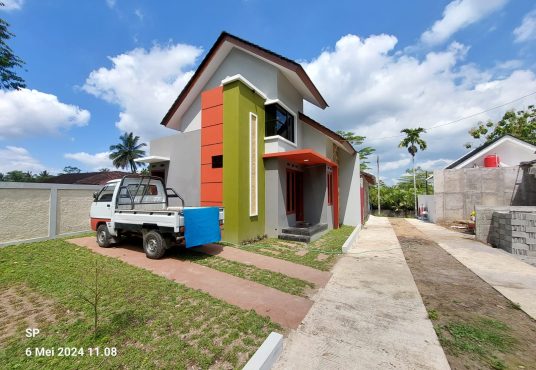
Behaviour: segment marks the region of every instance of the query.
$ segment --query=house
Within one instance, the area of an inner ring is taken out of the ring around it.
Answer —
[[[361,222],[363,225],[366,221],[370,213],[370,203],[369,199],[370,195],[369,191],[370,187],[376,185],[376,180],[374,176],[366,172],[361,171],[361,179],[360,183],[361,189],[361,195],[360,199],[361,205]]]
[[[469,220],[478,207],[536,206],[536,194],[534,190],[535,178],[521,163],[532,161],[536,159],[536,146],[510,135],[505,135],[471,151],[449,165],[444,170],[434,170],[434,196],[419,195],[419,209],[427,211],[429,219],[433,222],[447,222],[463,220]]]
[[[236,242],[252,239],[263,235],[305,241],[316,238],[325,230],[339,227],[341,223],[356,226],[361,224],[359,157],[354,148],[337,133],[303,113],[304,100],[322,109],[328,108],[327,103],[300,64],[266,49],[223,31],[160,123],[176,133],[150,142],[150,155],[137,161],[148,163],[152,174],[164,178],[167,186],[175,188],[190,206],[223,206],[225,210],[224,240]]]
[[[125,176],[131,174],[127,172],[117,171],[107,171],[105,172],[97,172],[75,173],[61,174],[57,176],[52,177],[44,181],[45,183],[66,184],[98,185],[102,185],[106,184],[110,180],[120,179]]]
[[[449,165],[444,169],[478,168],[485,167],[506,167],[517,166],[521,162],[536,159],[536,146],[513,136],[507,134],[501,137],[484,144],[466,154]],[[488,158],[488,165],[485,164],[485,158]]]

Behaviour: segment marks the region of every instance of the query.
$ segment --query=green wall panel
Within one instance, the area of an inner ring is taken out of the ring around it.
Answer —
[[[264,150],[265,122],[264,99],[240,81],[235,81],[224,86],[223,99],[223,185],[223,202],[225,209],[225,222],[223,240],[231,242],[238,242],[254,238],[265,233],[265,174],[263,158]],[[250,111],[258,116],[258,216],[249,217],[249,117]]]

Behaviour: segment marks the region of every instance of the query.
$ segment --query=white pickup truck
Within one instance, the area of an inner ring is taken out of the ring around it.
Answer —
[[[202,244],[220,241],[221,236],[220,229],[223,224],[224,214],[223,208],[215,207],[186,207],[184,200],[175,190],[165,187],[163,181],[159,177],[128,175],[121,179],[109,181],[102,189],[94,194],[94,200],[91,206],[90,217],[91,228],[96,232],[97,243],[102,247],[109,247],[123,236],[134,234],[141,235],[143,239],[143,248],[148,258],[157,259],[162,257],[167,249],[178,243],[184,243],[187,248]],[[180,206],[170,206],[170,200],[180,200]]]

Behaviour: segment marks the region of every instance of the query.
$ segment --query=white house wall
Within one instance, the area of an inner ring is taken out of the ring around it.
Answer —
[[[496,146],[492,145],[478,153],[475,156],[455,167],[456,169],[461,168],[467,168],[480,167],[484,167],[484,158],[489,155],[498,155],[501,167],[509,167],[519,165],[520,162],[533,160],[536,159],[535,147],[527,144],[522,144],[510,138],[506,138]]]
[[[342,224],[353,226],[357,226],[361,224],[361,211],[360,188],[360,163],[358,154],[352,156],[341,150],[339,150],[339,177],[340,215]]]

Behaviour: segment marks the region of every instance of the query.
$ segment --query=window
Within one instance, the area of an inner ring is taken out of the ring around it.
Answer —
[[[290,113],[277,104],[272,104],[265,107],[266,120],[265,127],[265,136],[280,136],[292,142],[295,142],[295,133],[294,116]]]
[[[327,182],[328,200],[328,205],[332,205],[333,203],[333,174],[332,172],[328,172],[327,175]]]
[[[286,210],[287,214],[291,214],[296,212],[296,172],[287,168],[287,175],[286,198]]]
[[[113,185],[108,185],[104,187],[101,191],[98,196],[97,202],[111,202],[116,185],[117,184],[111,184]]]
[[[222,168],[223,166],[223,155],[215,155],[217,156],[212,156],[212,168]]]

